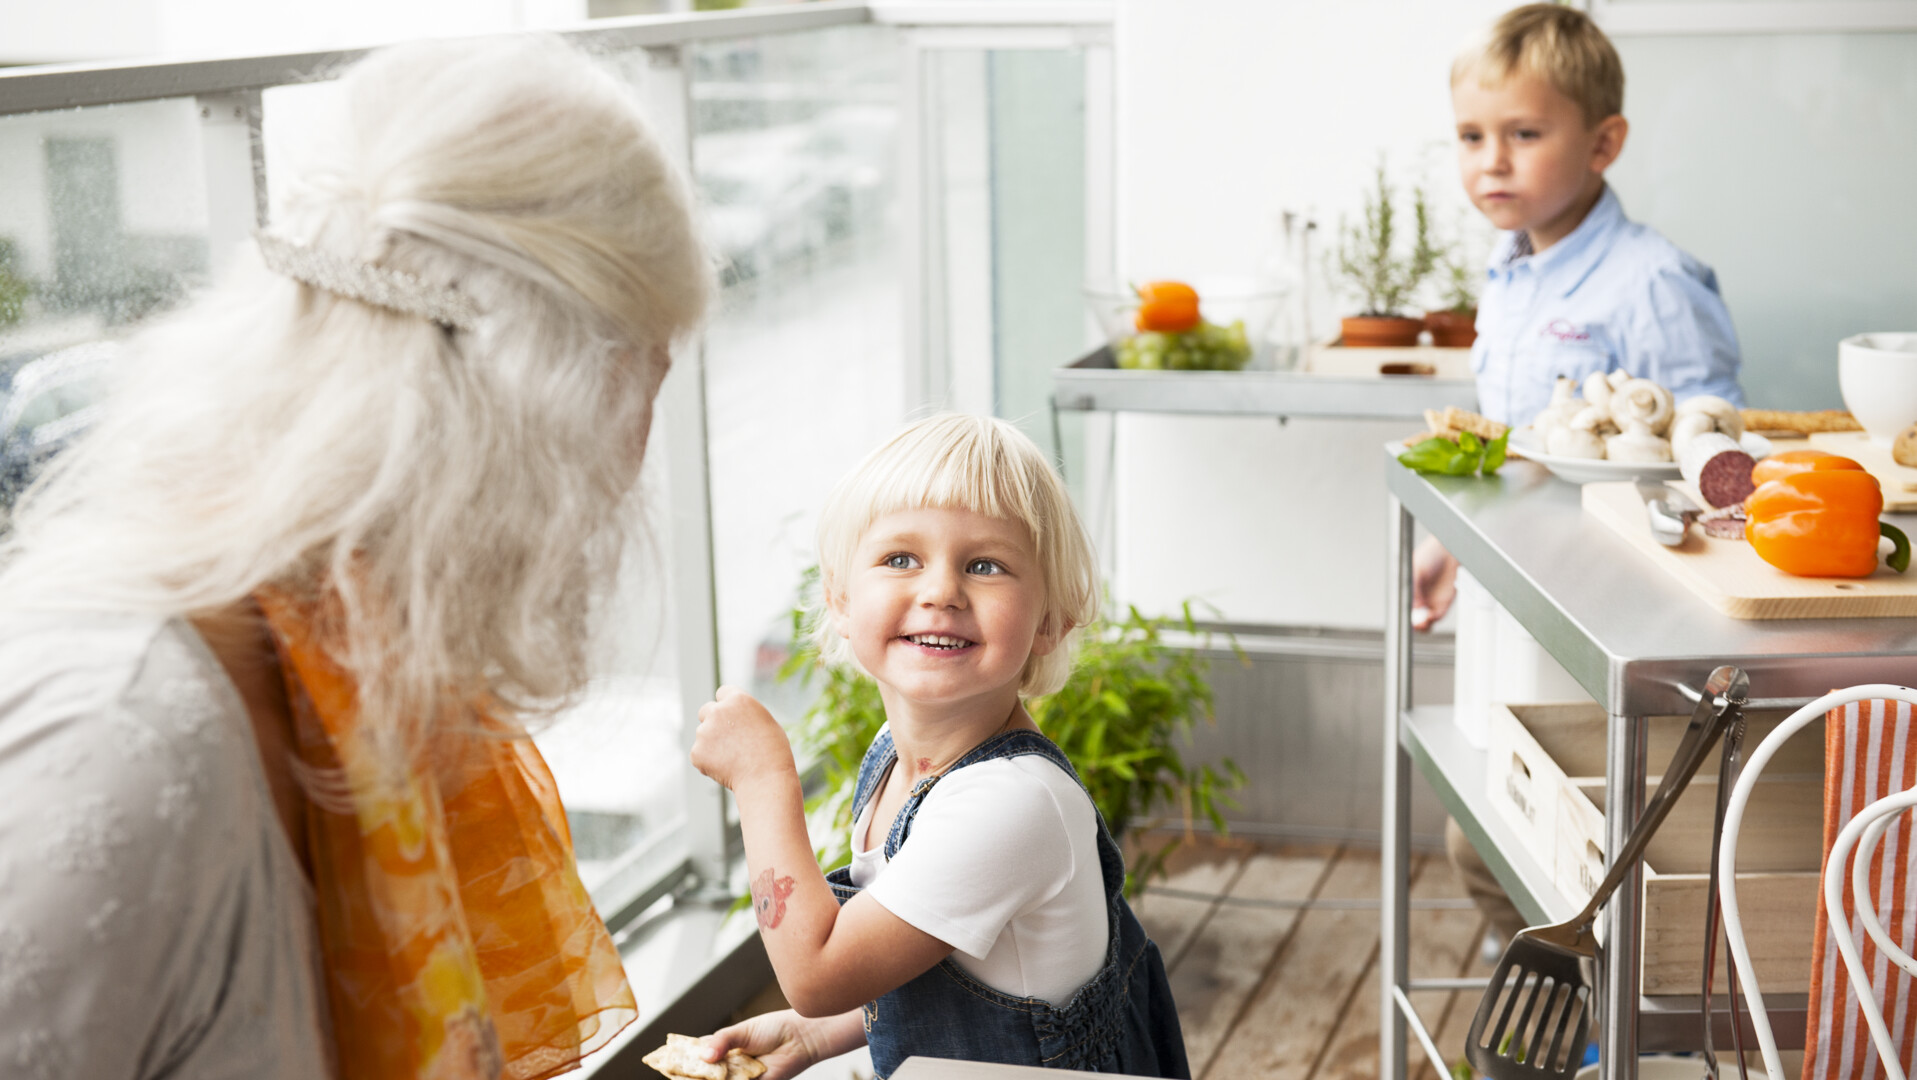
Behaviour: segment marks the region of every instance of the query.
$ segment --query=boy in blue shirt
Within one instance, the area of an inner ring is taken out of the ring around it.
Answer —
[[[1705,393],[1742,405],[1737,338],[1712,270],[1646,226],[1629,221],[1603,175],[1622,150],[1629,126],[1622,114],[1623,66],[1610,42],[1583,12],[1542,2],[1513,9],[1453,62],[1451,81],[1461,178],[1472,204],[1500,230],[1479,304],[1473,353],[1480,412],[1509,426],[1527,425],[1548,404],[1556,377],[1622,370],[1668,387],[1678,401]],[[1427,630],[1451,605],[1456,562],[1429,540],[1416,553],[1414,626]]]
[[[1603,175],[1622,150],[1630,126],[1621,114],[1624,78],[1621,61],[1608,39],[1582,11],[1540,2],[1510,10],[1453,62],[1451,84],[1462,183],[1473,205],[1500,230],[1479,307],[1472,359],[1481,413],[1510,426],[1526,425],[1548,405],[1556,379],[1622,370],[1666,386],[1678,401],[1708,393],[1741,405],[1738,344],[1712,270],[1649,228],[1628,220]],[[1447,847],[1468,890],[1491,920],[1495,949],[1525,924],[1455,823],[1447,823]],[[1451,605],[1457,589],[1457,562],[1429,538],[1414,556],[1414,627],[1427,630]]]

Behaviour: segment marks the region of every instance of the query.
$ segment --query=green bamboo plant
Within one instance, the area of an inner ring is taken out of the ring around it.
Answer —
[[[1178,617],[1150,618],[1129,607],[1121,619],[1098,621],[1083,634],[1072,678],[1058,692],[1026,701],[1029,713],[1042,731],[1062,749],[1078,771],[1096,806],[1117,835],[1131,834],[1133,854],[1126,891],[1134,895],[1149,880],[1164,873],[1165,859],[1204,822],[1221,837],[1229,832],[1222,810],[1235,805],[1229,793],[1245,784],[1244,773],[1228,758],[1215,765],[1187,763],[1182,751],[1196,722],[1214,723],[1207,661],[1193,648],[1175,647],[1162,640],[1166,630],[1181,630],[1197,636],[1200,648],[1210,643],[1210,634],[1199,629],[1187,602]],[[809,631],[807,607],[792,612],[790,655],[779,676],[819,687],[812,706],[792,732],[800,757],[813,760],[819,776],[806,808],[821,867],[830,868],[848,862],[852,807],[859,765],[886,718],[876,684],[858,671],[823,664]],[[817,568],[807,571],[801,596],[817,595]],[[1175,820],[1183,826],[1178,832],[1145,834]]]

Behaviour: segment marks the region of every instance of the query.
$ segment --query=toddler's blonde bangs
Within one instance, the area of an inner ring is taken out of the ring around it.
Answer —
[[[897,511],[920,509],[963,510],[1020,524],[1030,534],[1045,576],[1047,618],[1067,622],[1073,629],[1050,654],[1029,659],[1020,692],[1036,696],[1057,690],[1069,677],[1076,634],[1097,615],[1096,558],[1059,475],[1040,449],[1013,425],[990,417],[943,413],[910,425],[872,453],[835,487],[822,511],[817,533],[823,594],[836,591],[848,575],[860,539],[875,521]],[[814,614],[814,634],[823,658],[833,664],[859,666],[848,644],[838,632],[822,596]]]
[[[1622,112],[1624,87],[1623,65],[1612,44],[1586,13],[1553,3],[1534,3],[1509,10],[1454,59],[1449,82],[1453,87],[1474,76],[1482,86],[1497,86],[1514,75],[1533,75],[1545,79],[1553,88],[1579,106],[1588,127]]]

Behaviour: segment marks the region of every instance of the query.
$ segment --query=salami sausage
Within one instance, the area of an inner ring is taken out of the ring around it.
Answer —
[[[1715,508],[1739,504],[1753,492],[1752,471],[1756,462],[1734,441],[1722,433],[1710,432],[1693,437],[1683,445],[1679,454],[1679,464],[1682,475],[1695,486],[1706,503]]]

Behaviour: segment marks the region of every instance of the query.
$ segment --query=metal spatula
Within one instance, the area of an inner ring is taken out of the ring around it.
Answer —
[[[1581,1064],[1593,1010],[1592,994],[1584,974],[1584,962],[1596,958],[1595,916],[1634,865],[1723,730],[1740,716],[1749,681],[1740,669],[1724,665],[1711,673],[1683,738],[1657,790],[1585,908],[1568,922],[1525,929],[1509,944],[1491,980],[1467,1034],[1466,1055],[1470,1065],[1489,1080],[1571,1080]]]

